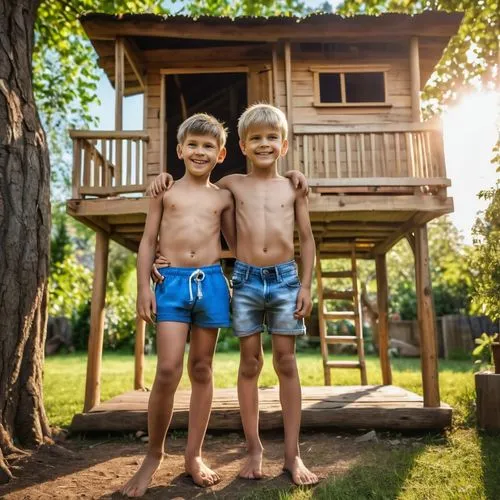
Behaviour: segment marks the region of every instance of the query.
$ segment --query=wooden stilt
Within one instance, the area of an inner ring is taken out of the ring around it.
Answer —
[[[146,325],[145,321],[138,317],[136,319],[136,328],[135,351],[135,366],[134,389],[137,390],[145,390],[144,379],[144,357],[145,335]]]
[[[440,402],[437,357],[437,341],[435,315],[433,303],[431,282],[430,278],[427,227],[425,223],[415,229],[415,262],[417,297],[417,306],[420,336],[422,374],[424,401],[424,407],[440,407]]]
[[[383,385],[392,385],[392,375],[388,351],[389,349],[389,334],[388,311],[388,284],[387,279],[386,256],[385,254],[376,255],[377,298],[378,312],[379,355],[380,359]]]
[[[102,356],[104,327],[104,312],[109,243],[109,235],[102,231],[96,231],[96,240],[93,285],[91,307],[90,332],[88,346],[88,353],[86,386],[84,406],[84,412],[88,411],[96,405],[100,403],[100,383]]]

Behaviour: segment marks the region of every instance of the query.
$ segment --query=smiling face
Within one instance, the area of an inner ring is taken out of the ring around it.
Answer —
[[[187,134],[185,139],[182,144],[177,144],[177,150],[178,158],[184,161],[187,172],[191,175],[197,177],[208,176],[217,163],[222,163],[226,155],[226,149],[220,147],[216,138],[210,135],[205,135]]]
[[[267,126],[261,126],[257,127],[249,127],[245,140],[240,140],[240,146],[244,155],[248,157],[254,167],[259,168],[268,168],[274,166],[279,158],[287,153],[288,145],[288,141],[283,139],[279,129]]]

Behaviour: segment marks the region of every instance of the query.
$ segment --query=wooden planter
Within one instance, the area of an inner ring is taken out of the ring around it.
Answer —
[[[495,368],[495,374],[500,374],[500,343],[497,342],[492,344],[493,359]]]
[[[494,373],[482,372],[475,375],[477,414],[478,428],[486,430],[500,430],[500,374]]]

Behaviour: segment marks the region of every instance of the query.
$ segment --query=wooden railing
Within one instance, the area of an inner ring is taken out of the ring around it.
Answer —
[[[105,197],[128,193],[143,193],[146,188],[146,162],[148,135],[142,131],[103,131],[73,130],[69,134],[73,141],[73,188],[72,195],[74,199],[90,196]]]
[[[331,125],[295,125],[293,129],[293,168],[300,170],[309,178],[384,178],[393,177],[446,178],[442,136],[442,132],[438,125],[427,123],[395,123],[391,124],[350,125],[343,126]]]

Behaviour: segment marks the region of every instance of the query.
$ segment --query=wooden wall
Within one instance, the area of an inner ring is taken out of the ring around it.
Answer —
[[[292,44],[291,49],[292,64],[293,116],[293,124],[366,124],[411,122],[410,74],[409,63],[409,44],[402,42],[398,44],[362,45],[349,45],[341,52],[333,53],[314,51],[308,52],[307,45]],[[150,137],[148,150],[147,169],[148,181],[160,172],[160,151],[162,142],[160,136],[161,70],[177,68],[214,68],[242,66],[258,72],[265,65],[272,66],[271,45],[259,45],[246,47],[175,50],[154,50],[143,52],[147,71],[147,92],[145,96],[145,128]],[[309,70],[311,66],[366,65],[388,65],[387,82],[388,101],[393,106],[363,108],[313,107],[313,72]],[[277,101],[280,107],[286,112],[286,91],[283,46],[278,48]]]

